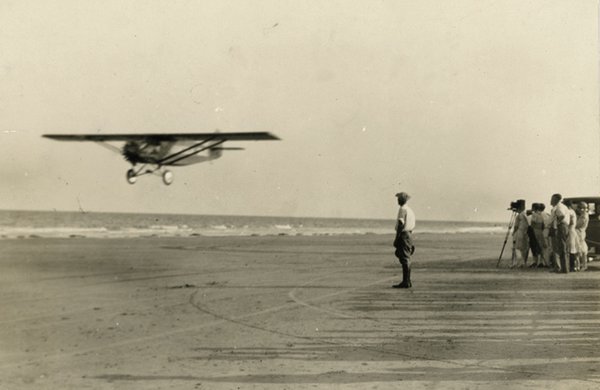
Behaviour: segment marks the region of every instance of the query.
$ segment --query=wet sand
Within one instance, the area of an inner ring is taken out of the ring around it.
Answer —
[[[391,236],[264,237],[99,239],[40,239],[2,240],[0,255],[0,389],[284,389],[342,388],[357,389],[538,389],[600,388],[600,264],[593,262],[588,272],[565,275],[550,273],[546,270],[507,270],[508,252],[500,269],[495,266],[505,236],[476,234],[434,235],[416,235],[417,250],[413,271],[413,290],[391,289],[401,279],[400,267],[392,255]]]

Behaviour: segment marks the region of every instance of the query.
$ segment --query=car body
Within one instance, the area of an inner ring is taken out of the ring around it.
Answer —
[[[572,201],[575,208],[579,202],[584,202],[588,205],[589,223],[586,233],[586,239],[590,252],[594,252],[595,256],[600,254],[600,196],[592,197],[588,197],[582,196],[580,197],[570,197],[563,199]]]

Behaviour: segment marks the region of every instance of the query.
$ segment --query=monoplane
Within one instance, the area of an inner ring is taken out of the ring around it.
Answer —
[[[61,141],[84,141],[97,143],[122,155],[132,166],[126,173],[127,183],[134,184],[139,176],[150,174],[161,175],[165,185],[170,185],[173,181],[173,173],[164,167],[185,166],[213,160],[221,157],[223,151],[230,150],[245,150],[238,147],[224,147],[223,144],[228,141],[249,141],[280,140],[277,136],[267,132],[216,132],[212,133],[160,133],[116,134],[44,134],[43,137]],[[116,146],[110,142],[123,143],[122,147]]]

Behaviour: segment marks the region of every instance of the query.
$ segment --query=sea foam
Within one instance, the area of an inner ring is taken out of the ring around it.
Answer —
[[[104,238],[216,236],[238,236],[295,235],[310,236],[339,235],[394,234],[395,220],[272,217],[147,214],[54,212],[20,211],[0,211],[0,238],[77,237]],[[498,234],[506,231],[506,227],[499,224],[480,222],[418,221],[414,234]]]

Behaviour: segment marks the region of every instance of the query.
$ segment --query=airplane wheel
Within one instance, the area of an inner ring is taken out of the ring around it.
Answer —
[[[174,175],[173,174],[171,171],[167,170],[165,171],[164,171],[162,176],[164,184],[167,185],[168,185],[172,184]]]
[[[126,177],[129,184],[133,184],[136,183],[137,179],[136,175],[133,169],[129,169],[127,172]]]

